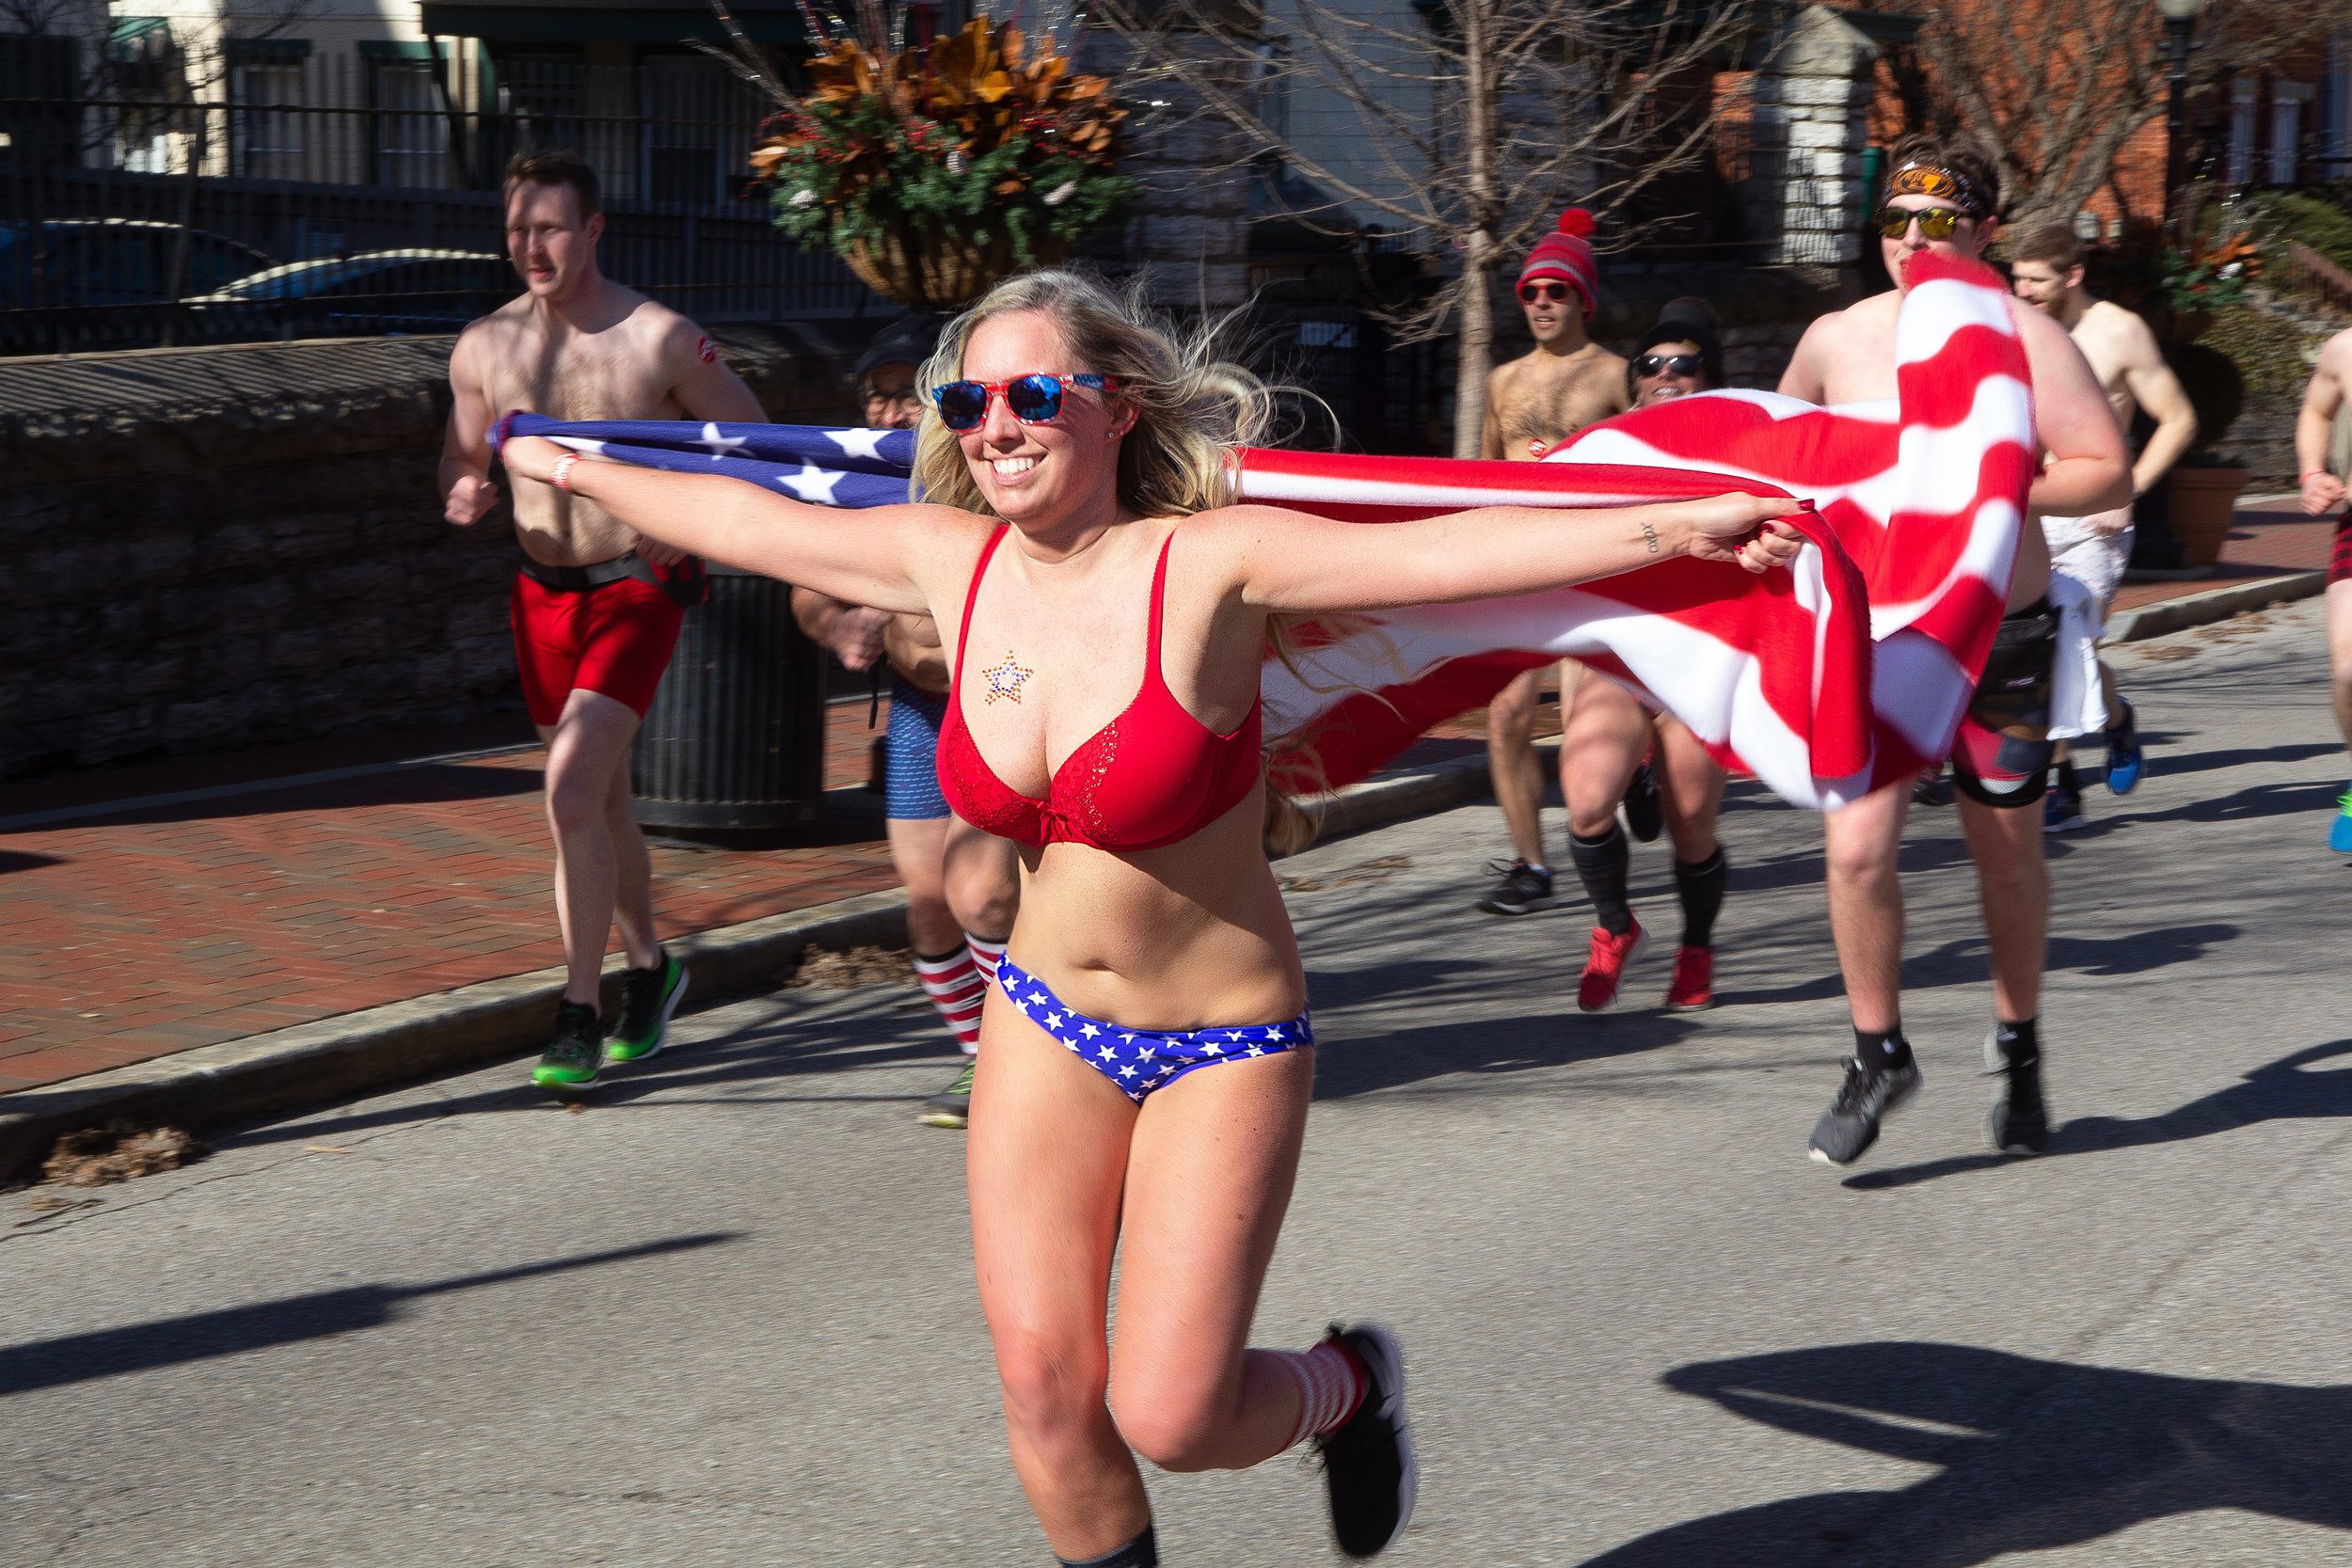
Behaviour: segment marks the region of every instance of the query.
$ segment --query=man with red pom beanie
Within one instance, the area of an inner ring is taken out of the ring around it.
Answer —
[[[1516,289],[1534,346],[1532,353],[1492,370],[1487,376],[1481,457],[1530,461],[1582,428],[1629,408],[1625,360],[1589,341],[1585,328],[1598,293],[1597,267],[1589,239],[1596,226],[1588,211],[1568,209],[1529,252]],[[1488,750],[1493,786],[1514,843],[1516,860],[1496,865],[1501,882],[1479,905],[1491,913],[1517,915],[1556,905],[1539,824],[1545,781],[1533,747],[1534,720],[1545,675],[1539,669],[1516,677],[1488,707]],[[1564,710],[1581,667],[1564,659],[1560,665]]]

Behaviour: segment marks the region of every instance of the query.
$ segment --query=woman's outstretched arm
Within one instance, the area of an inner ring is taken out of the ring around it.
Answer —
[[[927,613],[933,608],[921,577],[941,568],[969,570],[969,544],[983,526],[973,515],[943,507],[909,504],[848,511],[801,502],[732,477],[678,473],[585,458],[569,466],[569,487],[643,536],[709,560],[810,588],[838,599],[882,610]],[[519,437],[506,441],[500,455],[517,483],[546,483],[565,449],[539,437]]]
[[[1752,573],[1789,562],[1807,541],[1782,519],[1803,510],[1798,501],[1734,493],[1693,500],[1610,508],[1490,507],[1401,523],[1344,523],[1271,506],[1236,506],[1216,514],[1235,546],[1244,601],[1269,611],[1312,613],[1459,601],[1529,594],[1623,573],[1679,556],[1737,562]]]

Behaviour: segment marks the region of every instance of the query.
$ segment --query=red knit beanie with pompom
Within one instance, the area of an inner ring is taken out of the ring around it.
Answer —
[[[1519,283],[1546,276],[1563,277],[1581,293],[1586,317],[1593,313],[1597,296],[1597,267],[1589,236],[1596,231],[1596,222],[1587,210],[1571,207],[1560,216],[1555,230],[1548,233],[1532,248],[1519,275]]]

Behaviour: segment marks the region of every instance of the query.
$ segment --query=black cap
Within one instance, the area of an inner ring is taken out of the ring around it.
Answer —
[[[852,366],[852,378],[863,379],[870,371],[883,364],[898,362],[920,366],[936,352],[944,324],[936,317],[910,313],[884,326]]]
[[[1662,307],[1655,324],[1636,340],[1631,356],[1637,358],[1659,343],[1693,342],[1699,347],[1709,384],[1720,388],[1723,384],[1722,348],[1714,310],[1703,298],[1685,296],[1671,301]]]

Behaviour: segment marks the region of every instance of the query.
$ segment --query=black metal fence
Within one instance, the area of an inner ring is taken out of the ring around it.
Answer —
[[[762,104],[698,62],[648,61],[627,71],[517,61],[490,89],[451,92],[448,72],[432,63],[337,58],[234,66],[208,97],[175,80],[163,85],[183,96],[142,96],[110,78],[106,95],[0,96],[0,355],[453,329],[514,295],[519,285],[504,256],[501,172],[515,151],[566,146],[586,155],[605,182],[603,271],[706,323],[852,314],[875,309],[871,294],[830,254],[803,252],[774,230],[765,202],[748,197],[746,156],[757,135]]]

